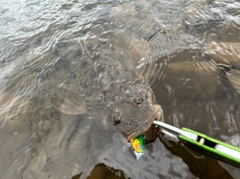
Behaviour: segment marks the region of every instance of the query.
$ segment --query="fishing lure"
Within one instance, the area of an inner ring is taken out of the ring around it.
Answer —
[[[138,136],[130,141],[130,143],[131,143],[134,150],[134,152],[136,156],[137,160],[138,159],[142,156],[144,155],[144,143],[143,136],[142,134]]]

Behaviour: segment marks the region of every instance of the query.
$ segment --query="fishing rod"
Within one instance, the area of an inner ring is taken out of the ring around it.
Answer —
[[[211,157],[229,164],[234,166],[240,168],[240,148],[238,148],[234,146],[210,137],[206,135],[187,128],[182,128],[180,129],[171,125],[158,121],[154,121],[153,124],[154,124],[161,127],[164,134],[172,136],[177,138],[187,146],[193,150],[207,156]]]

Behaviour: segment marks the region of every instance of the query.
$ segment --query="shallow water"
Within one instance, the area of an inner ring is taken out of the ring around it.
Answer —
[[[131,148],[118,132],[100,126],[98,122],[108,113],[107,104],[101,101],[101,89],[113,80],[133,81],[143,78],[147,80],[155,95],[157,103],[161,105],[163,109],[166,123],[172,124],[178,127],[186,127],[203,133],[226,142],[232,135],[239,134],[240,100],[237,83],[232,83],[223,69],[219,68],[215,63],[226,63],[217,59],[213,59],[209,50],[209,44],[216,43],[239,42],[240,12],[240,5],[237,0],[219,1],[204,1],[200,0],[192,1],[179,0],[167,1],[144,0],[136,1],[98,1],[94,0],[70,1],[62,0],[57,2],[49,0],[29,1],[9,1],[3,0],[0,6],[0,66],[1,70],[0,77],[0,141],[2,145],[0,152],[0,172],[1,178],[91,178],[167,178],[201,179],[214,178],[238,178],[239,169],[230,166],[216,161],[193,152],[179,143],[170,140],[162,135],[154,142],[147,145],[144,157],[136,161]],[[237,64],[229,59],[229,63],[240,69]],[[117,94],[111,91],[110,97]],[[93,118],[89,119],[89,110]]]

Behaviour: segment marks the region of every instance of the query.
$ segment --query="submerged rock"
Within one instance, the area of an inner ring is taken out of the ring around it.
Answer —
[[[200,40],[197,37],[185,32],[182,22],[183,22],[183,9],[185,5],[182,1],[175,0],[166,2],[152,1],[152,2],[141,0],[141,1],[126,3],[119,4],[112,8],[110,15],[114,23],[122,29],[126,30],[135,34],[137,37],[146,41],[151,50],[150,58],[153,59],[161,57],[175,52],[180,49],[185,49],[191,46],[197,46]],[[146,49],[142,49],[143,51]]]
[[[213,2],[215,0],[192,0],[188,1],[185,1],[185,7],[183,15],[183,21],[184,25],[192,27],[199,25],[205,25],[205,26],[209,25],[211,20],[215,20],[214,12],[211,10],[210,6]]]

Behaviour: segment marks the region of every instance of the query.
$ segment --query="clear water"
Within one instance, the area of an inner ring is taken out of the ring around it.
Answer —
[[[206,134],[223,141],[228,141],[231,136],[239,134],[239,101],[238,82],[232,83],[224,71],[215,64],[227,62],[213,59],[209,44],[220,44],[235,43],[237,47],[240,40],[240,3],[236,0],[211,1],[197,0],[193,1],[177,0],[168,1],[164,0],[117,1],[91,0],[57,1],[45,0],[27,1],[3,0],[0,6],[0,124],[0,141],[2,145],[0,152],[0,172],[1,178],[11,179],[20,178],[28,179],[35,178],[103,178],[152,178],[177,179],[238,178],[239,169],[230,166],[216,161],[193,152],[179,143],[170,140],[161,135],[155,142],[147,145],[144,157],[136,161],[131,149],[118,132],[102,127],[97,123],[108,113],[105,106],[110,105],[101,102],[101,94],[105,86],[114,80],[133,81],[140,78],[147,80],[155,95],[157,103],[161,105],[164,111],[165,122],[180,127],[186,127]],[[238,61],[228,61],[238,69]],[[89,109],[95,118],[89,120]],[[233,55],[237,56],[239,51],[234,51]],[[216,48],[218,53],[221,49]]]

